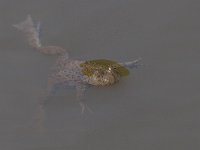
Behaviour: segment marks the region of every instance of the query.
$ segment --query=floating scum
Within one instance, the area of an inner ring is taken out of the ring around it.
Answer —
[[[12,25],[16,28],[24,33],[27,39],[30,46],[36,50],[44,54],[56,55],[60,55],[57,60],[55,64],[54,68],[48,79],[48,95],[52,95],[55,91],[57,85],[70,86],[75,87],[77,92],[76,93],[77,100],[80,101],[81,108],[83,113],[86,107],[89,111],[89,109],[85,103],[82,100],[84,93],[86,89],[87,85],[100,86],[109,86],[114,84],[118,82],[120,78],[129,74],[129,69],[135,68],[138,66],[138,62],[142,59],[137,59],[133,61],[119,63],[115,61],[103,59],[89,60],[77,60],[70,58],[67,50],[58,46],[43,46],[40,41],[39,35],[40,27],[40,23],[34,24],[30,15],[28,15],[25,21],[18,24]]]

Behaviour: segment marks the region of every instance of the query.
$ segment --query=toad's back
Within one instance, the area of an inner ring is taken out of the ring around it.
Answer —
[[[87,77],[83,75],[81,69],[80,65],[83,61],[76,60],[70,59],[65,59],[64,56],[61,56],[58,60],[55,66],[53,67],[53,71],[51,75],[50,76],[51,79],[55,81],[53,82],[66,84],[72,86],[76,86],[78,84],[85,84],[87,81]]]

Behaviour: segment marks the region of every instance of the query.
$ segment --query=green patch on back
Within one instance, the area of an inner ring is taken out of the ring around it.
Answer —
[[[109,69],[109,67],[110,67],[116,71],[120,76],[127,76],[129,73],[128,69],[127,69],[121,65],[114,61],[103,59],[99,59],[95,60],[85,61],[85,62],[80,64],[81,67],[83,68],[82,73],[88,76],[91,76],[95,70],[101,71],[105,71]]]

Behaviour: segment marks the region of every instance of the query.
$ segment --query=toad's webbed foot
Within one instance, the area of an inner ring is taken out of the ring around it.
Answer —
[[[49,55],[62,54],[67,53],[67,51],[63,48],[56,46],[44,46],[41,44],[40,37],[41,23],[39,22],[35,25],[33,21],[31,16],[29,15],[28,15],[25,21],[23,21],[17,24],[15,24],[12,26],[16,28],[25,34],[27,39],[30,46],[34,48],[40,52],[44,54],[51,54]]]
[[[90,113],[94,113],[93,112],[89,106],[84,102],[80,101],[79,103],[81,108],[81,114],[84,114],[86,110]]]

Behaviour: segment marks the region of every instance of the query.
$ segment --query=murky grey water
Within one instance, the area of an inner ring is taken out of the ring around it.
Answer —
[[[200,11],[200,2],[193,0],[171,0],[167,1],[129,0],[55,0],[28,1],[22,0],[15,1],[7,0],[0,0],[0,82],[0,149],[5,150],[64,150],[68,149],[93,150],[123,150],[142,150],[146,149],[150,150],[179,150],[200,150],[200,108],[199,78],[200,74],[200,21],[199,17]],[[84,59],[105,58],[122,61],[132,60],[142,56],[144,67],[132,71],[130,76],[122,79],[120,83],[112,87],[106,88],[90,88],[87,92],[85,98],[89,106],[93,109],[94,113],[81,115],[79,106],[75,99],[75,92],[70,89],[63,94],[50,99],[42,111],[37,104],[43,99],[49,70],[56,58],[43,55],[32,50],[28,45],[20,32],[16,31],[11,25],[25,19],[27,14],[31,14],[35,20],[42,20],[42,42],[46,44],[57,45],[68,48],[72,57]]]

